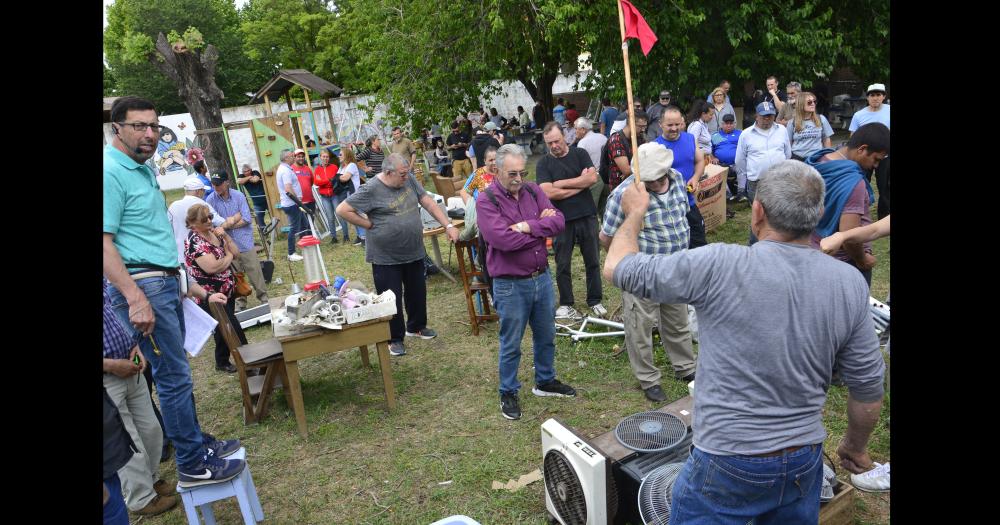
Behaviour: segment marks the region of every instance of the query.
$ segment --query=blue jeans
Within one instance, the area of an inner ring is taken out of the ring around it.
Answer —
[[[337,195],[328,197],[320,195],[320,199],[321,208],[328,221],[328,223],[333,229],[338,221],[342,229],[342,236],[345,241],[349,240],[349,226],[346,220],[335,213],[335,209],[338,204]],[[331,230],[331,235],[336,239],[336,232]]]
[[[819,499],[822,483],[822,443],[803,447],[793,452],[771,457],[713,455],[694,447],[672,489],[671,525],[729,524],[744,525],[751,521],[756,525],[781,524],[816,524],[819,519]]]
[[[350,191],[342,196],[334,196],[332,201],[334,209],[339,203],[343,202],[355,192]],[[362,239],[366,238],[366,229],[362,227],[355,225],[357,238]],[[341,224],[344,229],[344,239],[349,240],[348,230],[347,229],[349,224],[345,219],[338,217]]]
[[[186,466],[199,461],[205,452],[201,431],[196,415],[190,366],[183,345],[185,333],[183,311],[177,277],[150,277],[135,282],[147,298],[155,314],[154,338],[161,353],[157,355],[154,351],[149,337],[140,338],[139,345],[151,368],[156,385],[165,432],[175,447],[177,466]],[[122,294],[113,286],[108,287],[113,309],[126,330],[134,333],[134,328],[129,319],[128,305]]]
[[[264,221],[265,215],[267,209],[267,201],[265,195],[251,195],[250,197],[252,201],[253,208],[253,212],[256,221],[259,227],[264,228],[266,225]]]
[[[103,525],[127,525],[130,523],[128,514],[122,492],[119,475],[116,473],[103,481],[106,486],[110,496],[107,502],[103,507]]]
[[[281,208],[285,213],[288,218],[290,228],[288,234],[288,255],[294,254],[297,240],[297,234],[304,231],[309,231],[308,221],[305,215],[300,211],[298,207],[293,205],[288,207]]]
[[[555,333],[554,317],[555,313],[555,296],[550,272],[546,271],[535,278],[519,279],[493,277],[493,288],[496,310],[499,315],[500,330],[499,367],[500,384],[499,391],[501,395],[506,393],[517,394],[521,385],[517,378],[517,374],[521,356],[521,343],[527,324],[531,324],[536,385],[550,382],[555,378],[554,361],[555,347],[554,343]]]

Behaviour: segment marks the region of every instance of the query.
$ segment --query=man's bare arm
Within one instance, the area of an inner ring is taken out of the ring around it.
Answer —
[[[871,434],[880,416],[882,400],[871,402],[859,402],[849,396],[847,405],[848,427],[845,435],[838,448],[838,454],[841,458],[841,466],[854,473],[861,473],[870,469],[872,462],[867,452],[867,445]]]

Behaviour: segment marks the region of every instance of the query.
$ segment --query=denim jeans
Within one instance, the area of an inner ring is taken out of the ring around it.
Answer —
[[[251,195],[250,197],[252,201],[253,208],[253,212],[256,221],[259,227],[263,228],[267,225],[264,221],[265,217],[265,212],[268,210],[266,196],[264,195],[255,196]]]
[[[327,218],[327,221],[331,228],[335,228],[338,221],[342,230],[342,236],[345,241],[349,240],[349,224],[344,218],[337,215],[335,209],[339,203],[337,195],[320,197],[321,210]],[[336,232],[331,229],[331,234],[336,240]],[[346,199],[347,195],[343,197]]]
[[[517,377],[521,354],[521,344],[527,324],[531,325],[536,385],[551,382],[555,377],[554,363],[555,341],[555,296],[550,272],[546,271],[535,278],[515,279],[493,277],[493,288],[496,310],[499,316],[499,358],[500,394],[511,393],[516,395],[521,385]]]
[[[281,208],[285,213],[288,219],[290,228],[288,234],[288,255],[294,254],[297,240],[297,233],[304,231],[309,231],[308,222],[306,216],[300,211],[298,207],[293,205],[288,207]]]
[[[122,493],[119,475],[116,473],[109,478],[103,480],[110,495],[109,499],[103,507],[103,525],[129,525],[129,516],[127,511]]]
[[[141,350],[153,372],[166,434],[175,447],[177,464],[181,466],[187,466],[199,460],[205,453],[201,431],[195,412],[191,371],[186,352],[183,347],[185,329],[182,305],[177,278],[168,276],[141,279],[135,282],[146,296],[155,314],[155,323],[153,335],[160,352],[160,356],[154,351],[149,337],[141,338],[139,344]],[[109,286],[109,293],[114,310],[125,329],[134,332],[134,328],[129,319],[128,304],[122,294],[114,286]]]
[[[671,525],[688,525],[711,524],[744,525],[753,520],[754,525],[818,523],[822,472],[822,443],[803,447],[793,452],[771,457],[713,455],[694,447],[672,489]]]
[[[345,201],[348,197],[354,193],[353,191],[340,196],[334,196],[332,201],[334,210],[340,203]],[[338,217],[341,224],[344,229],[344,239],[349,240],[348,230],[347,230],[349,223],[344,219]],[[355,225],[356,234],[357,238],[364,239],[366,236],[366,229]],[[367,215],[358,213],[363,217],[367,217]]]

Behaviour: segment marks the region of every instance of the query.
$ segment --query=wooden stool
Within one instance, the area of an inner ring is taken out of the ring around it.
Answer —
[[[481,270],[476,269],[472,252],[473,247],[478,245],[477,237],[467,241],[459,241],[455,243],[458,263],[472,328],[473,335],[479,336],[479,323],[498,319],[498,314],[491,313],[488,293],[490,287],[484,282],[471,282],[472,277],[479,277],[482,281],[483,275]],[[478,313],[473,302],[473,294],[478,294],[482,305],[483,313]],[[466,262],[466,253],[468,257],[468,266]]]
[[[228,481],[186,488],[178,484],[177,491],[182,499],[189,525],[201,525],[197,510],[201,510],[206,525],[215,525],[216,521],[212,507],[213,502],[233,497],[237,499],[245,525],[253,525],[264,520],[264,515],[249,468],[248,463],[242,472],[236,477]],[[226,459],[245,459],[245,448],[241,448]]]

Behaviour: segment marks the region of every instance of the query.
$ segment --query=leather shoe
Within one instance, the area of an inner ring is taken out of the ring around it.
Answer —
[[[655,385],[643,390],[645,395],[647,399],[653,402],[663,402],[667,400],[667,397],[663,391],[660,385]]]
[[[215,367],[217,371],[219,371],[229,373],[233,373],[237,372],[237,369],[233,364],[229,363],[223,366],[217,366]]]
[[[161,479],[154,483],[153,488],[156,493],[161,496],[170,496],[175,493],[175,486],[168,484],[165,480]]]
[[[153,516],[161,514],[175,507],[177,503],[177,496],[163,496],[157,495],[143,508],[133,513],[142,516]]]

